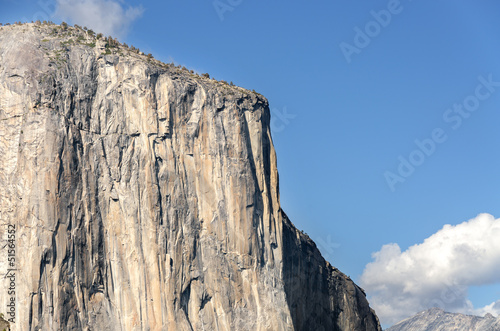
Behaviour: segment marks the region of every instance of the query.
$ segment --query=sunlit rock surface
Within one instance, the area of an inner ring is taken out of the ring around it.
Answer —
[[[83,30],[49,25],[26,24],[0,27],[0,213],[1,233],[0,268],[7,271],[7,223],[16,226],[16,319],[10,326],[16,330],[380,330],[377,317],[369,307],[364,292],[347,277],[324,260],[313,242],[294,227],[280,208],[276,159],[270,132],[270,114],[267,100],[259,94],[212,80],[148,58],[122,45],[115,47]],[[6,311],[8,281],[2,278],[0,282],[0,313]]]

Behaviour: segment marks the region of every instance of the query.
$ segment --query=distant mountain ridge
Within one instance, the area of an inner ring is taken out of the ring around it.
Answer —
[[[495,318],[494,316],[488,313],[484,317],[446,312],[439,308],[431,308],[404,320],[385,330],[386,331],[446,331],[450,330],[459,331],[500,331],[500,317]]]

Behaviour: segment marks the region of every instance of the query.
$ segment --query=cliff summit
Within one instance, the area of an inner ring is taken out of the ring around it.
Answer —
[[[380,330],[377,317],[366,300],[364,291],[324,259],[312,241],[294,227],[280,206],[276,157],[271,137],[269,102],[259,94],[157,61],[151,56],[86,29],[61,25],[33,23],[0,27],[0,258],[0,268],[13,277],[0,279],[0,309],[13,330]],[[13,318],[7,308],[12,299],[15,303]],[[14,285],[14,295],[7,294]]]

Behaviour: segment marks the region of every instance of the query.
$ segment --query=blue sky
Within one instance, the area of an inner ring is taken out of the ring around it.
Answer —
[[[85,25],[112,35],[166,62],[174,62],[249,89],[254,89],[268,97],[274,118],[273,137],[278,156],[282,205],[293,222],[313,238],[329,261],[364,286],[383,323],[387,325],[427,307],[432,302],[448,310],[482,314],[487,311],[500,313],[500,277],[495,266],[500,264],[493,235],[499,226],[500,208],[500,83],[499,2],[493,0],[477,2],[459,0],[319,1],[312,3],[301,1],[197,0],[129,1],[107,0],[1,0],[0,22],[47,19]],[[387,267],[403,257],[411,266],[431,269],[442,263],[450,267],[442,275],[424,274],[420,295],[406,289],[413,286],[397,278],[384,285],[371,272],[403,275],[402,270]],[[458,277],[453,265],[467,266],[471,260],[486,261],[475,269],[476,276],[466,279]],[[402,311],[398,310],[401,303],[392,298],[411,295],[417,298]],[[441,251],[427,239],[434,235],[443,240]],[[477,243],[461,235],[464,230],[478,235]],[[392,243],[397,244],[402,253],[388,249]],[[90,10],[71,10],[80,3]],[[481,212],[493,215],[490,223],[485,216],[477,217]],[[422,253],[433,261],[422,262]],[[376,252],[387,259],[371,257]],[[470,254],[458,254],[465,247]],[[381,287],[391,297],[381,294]]]

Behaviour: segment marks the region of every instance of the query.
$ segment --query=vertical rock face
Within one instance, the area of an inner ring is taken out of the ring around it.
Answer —
[[[12,330],[380,330],[380,326],[361,289],[322,258],[314,243],[294,227],[280,208],[276,159],[269,128],[270,116],[267,100],[256,93],[197,76],[186,71],[148,59],[122,46],[112,48],[83,30],[53,26],[28,24],[0,27],[0,233],[1,237],[0,266],[3,273],[8,269],[8,224],[15,226],[15,323],[10,323]],[[9,279],[1,278],[0,283],[0,312],[7,313]]]

